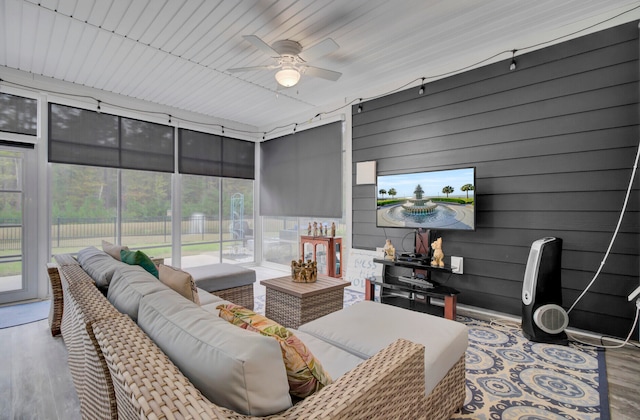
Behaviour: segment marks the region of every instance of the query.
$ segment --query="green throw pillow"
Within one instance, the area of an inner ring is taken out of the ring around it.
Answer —
[[[139,265],[157,278],[159,278],[159,273],[157,268],[150,258],[140,250],[136,251],[122,250],[120,251],[121,261],[130,265]]]

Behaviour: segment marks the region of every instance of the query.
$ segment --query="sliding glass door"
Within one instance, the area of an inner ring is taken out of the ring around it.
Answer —
[[[35,253],[37,249],[35,226],[37,216],[34,196],[36,175],[35,151],[30,148],[19,148],[0,146],[0,304],[9,303],[37,297],[37,279],[35,267]]]

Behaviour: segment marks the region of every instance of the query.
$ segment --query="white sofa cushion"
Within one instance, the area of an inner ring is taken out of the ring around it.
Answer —
[[[361,358],[369,358],[399,338],[403,338],[425,346],[425,389],[427,396],[454,364],[464,355],[468,345],[468,334],[467,327],[460,323],[435,316],[369,301],[362,301],[344,309],[324,316],[299,327],[299,331],[307,333],[339,347]]]
[[[175,364],[210,401],[243,414],[258,416],[264,416],[280,412],[292,406],[286,373],[279,344],[276,340],[237,327],[180,296],[171,290],[146,295],[141,301],[138,319],[138,324]]]
[[[211,302],[201,306],[202,308],[203,309],[219,317],[220,315],[220,309],[218,309],[219,304],[220,305],[225,305],[233,303],[220,298],[216,296],[219,299],[214,302]]]
[[[341,376],[354,368],[364,360],[336,346],[330,344],[316,337],[298,330],[289,329],[295,336],[302,341],[309,350],[322,365],[325,371],[330,375],[334,382]]]
[[[107,253],[92,246],[83,249],[78,252],[77,260],[85,272],[91,276],[95,282],[97,286],[102,288],[109,286],[113,275],[116,269],[125,264],[113,258]]]
[[[151,274],[141,267],[137,265],[131,265],[120,263],[121,265],[115,272],[111,281],[107,294],[107,298],[116,309],[125,314],[130,316],[133,320],[137,322],[139,305],[142,297],[148,294],[170,289]]]
[[[224,299],[216,295],[206,291],[204,289],[198,288],[197,287],[198,294],[200,301],[200,305],[203,306],[214,303],[223,301]]]

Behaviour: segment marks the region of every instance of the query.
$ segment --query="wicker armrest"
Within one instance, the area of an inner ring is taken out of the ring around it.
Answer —
[[[282,418],[291,419],[307,418],[330,419],[385,419],[394,418],[411,419],[424,418],[425,412],[424,346],[403,339],[399,339],[339,378],[336,382],[307,398],[282,414]]]
[[[49,325],[52,336],[60,335],[61,329],[61,324],[63,313],[63,292],[59,269],[57,265],[52,263],[47,263],[47,271],[50,282],[51,292],[51,299],[50,310],[48,319],[49,321]]]

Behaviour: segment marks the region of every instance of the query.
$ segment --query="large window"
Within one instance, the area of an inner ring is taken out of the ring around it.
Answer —
[[[51,197],[52,205],[51,231],[52,249],[53,254],[75,252],[83,247],[92,246],[100,247],[103,239],[112,242],[117,240],[116,218],[117,214],[117,169],[61,164],[51,164]]]
[[[80,249],[89,246],[100,248],[102,240],[126,245],[133,249],[144,249],[146,253],[155,257],[171,257],[171,174],[156,172],[125,170],[87,166],[60,164],[52,164],[52,233],[52,253],[75,252]]]
[[[253,181],[237,179],[190,175],[182,175],[183,200],[182,205],[182,267],[189,267],[219,262],[236,263],[254,262],[253,241]]]
[[[330,230],[332,223],[336,224],[336,237],[343,237],[346,233],[346,225],[343,219],[292,217],[265,217],[262,218],[263,228],[263,260],[267,262],[289,266],[292,260],[297,260],[302,257],[300,250],[300,236],[307,235],[309,223],[317,222]]]
[[[181,267],[189,267],[212,263],[220,262],[220,247],[221,231],[219,222],[220,216],[219,206],[220,190],[220,179],[216,177],[211,177],[192,175],[182,175],[182,205],[181,240],[182,244],[181,255]]]
[[[223,229],[226,228],[228,232],[223,232],[223,257],[226,262],[250,262],[254,260],[254,237],[253,222],[254,218],[253,195],[253,180],[226,178],[222,178],[222,219]]]
[[[260,143],[261,159],[260,209],[263,229],[262,254],[263,261],[289,266],[292,260],[297,260],[302,257],[300,247],[300,236],[307,235],[309,223],[321,224],[329,230],[334,222],[336,226],[336,236],[344,236],[347,230],[342,216],[343,212],[342,149],[342,137],[343,123],[335,122]]]
[[[132,249],[143,249],[150,256],[167,258],[171,256],[171,174],[158,172],[126,170],[121,170],[121,200],[120,243],[128,246]]]
[[[181,234],[180,266],[187,267],[223,262],[243,263],[254,261],[253,234],[254,143],[246,141],[181,129],[178,157],[174,153],[174,127],[52,103],[49,107],[49,160],[52,166],[52,248],[54,253],[75,252],[87,246],[101,247],[102,240],[123,244],[133,249],[142,249],[154,257],[163,257],[168,264],[179,265],[171,260],[173,249],[172,233],[179,225]],[[181,215],[172,215],[172,181],[176,159],[182,175],[179,190]]]
[[[179,170],[182,175],[183,198],[182,203],[182,267],[220,262],[241,263],[254,261],[254,239],[253,232],[254,210],[253,202],[254,174],[254,156],[255,144],[251,142],[184,129],[179,129]]]

